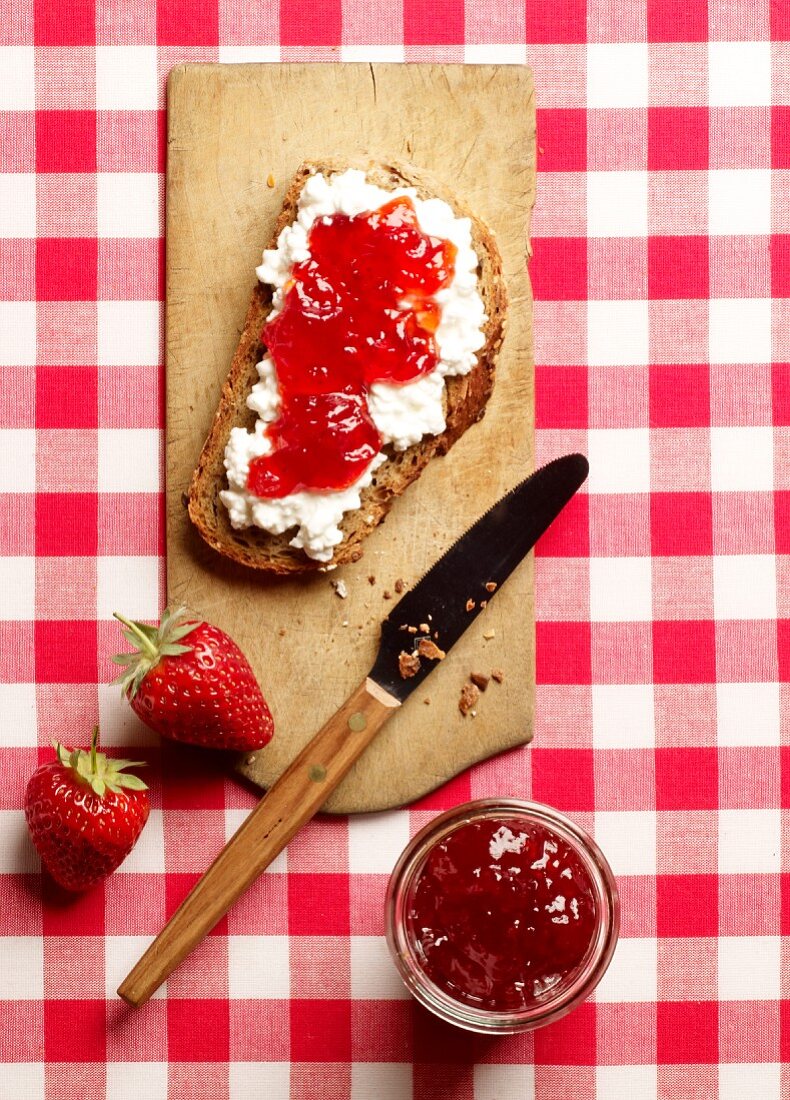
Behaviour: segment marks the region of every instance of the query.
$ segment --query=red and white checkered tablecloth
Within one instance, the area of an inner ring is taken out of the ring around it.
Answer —
[[[790,1097],[789,939],[790,596],[790,4],[785,0],[534,0],[374,0],[0,0],[0,821],[0,1096],[5,1100],[316,1100],[742,1100]],[[538,460],[577,448],[590,456],[590,482],[538,548],[538,721],[534,745],[477,767],[408,811],[311,823],[148,1007],[133,1013],[113,995],[119,980],[253,803],[250,795],[185,751],[158,745],[106,685],[118,639],[111,611],[154,618],[163,603],[162,462],[163,79],[174,62],[287,59],[531,62],[539,99],[539,183],[534,260]],[[384,951],[381,908],[388,872],[407,838],[438,811],[473,796],[530,796],[561,808],[595,833],[620,878],[623,938],[595,998],[565,1020],[533,1035],[482,1040],[437,1023],[408,999]],[[154,808],[139,845],[118,874],[68,907],[41,878],[21,813],[25,783],[53,737],[85,740],[98,713],[105,743],[148,757]]]

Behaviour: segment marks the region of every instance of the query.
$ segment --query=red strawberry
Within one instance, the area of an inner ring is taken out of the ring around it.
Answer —
[[[135,712],[145,724],[164,737],[205,747],[246,751],[264,747],[274,734],[272,717],[248,661],[233,640],[219,628],[204,622],[186,619],[186,609],[182,608],[172,613],[166,610],[158,628],[128,620],[116,613],[115,617],[125,626],[124,637],[138,647],[135,653],[116,655],[114,662],[128,666],[117,680]]]
[[[45,867],[57,882],[70,891],[81,891],[95,884],[118,867],[132,849],[149,816],[149,803],[146,786],[138,776],[124,772],[124,768],[138,766],[140,762],[111,759],[97,752],[98,732],[97,726],[93,732],[90,751],[65,749],[59,742],[53,742],[58,759],[38,768],[29,779],[25,799],[25,814],[31,837]]]

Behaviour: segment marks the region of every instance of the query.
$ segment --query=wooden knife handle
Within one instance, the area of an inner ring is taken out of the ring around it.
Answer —
[[[211,930],[232,905],[286,846],[295,833],[316,813],[400,702],[368,678],[314,737],[261,800],[193,888],[173,916],[118,988],[118,994],[132,1007],[144,1004],[174,969]]]

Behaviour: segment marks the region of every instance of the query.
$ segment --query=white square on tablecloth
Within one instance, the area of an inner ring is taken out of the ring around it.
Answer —
[[[651,560],[645,557],[609,558],[593,557],[589,561],[590,575],[590,619],[595,622],[649,621],[652,617],[652,583]]]
[[[625,1065],[621,1066],[596,1066],[596,1095],[604,1100],[655,1100],[658,1094],[657,1069],[655,1065]]]
[[[772,491],[774,487],[774,465],[773,432],[770,427],[713,427],[710,432],[711,446],[711,487],[713,491]]]
[[[163,812],[159,809],[151,809],[148,820],[134,848],[121,866],[124,873],[165,874],[165,857],[163,823]],[[138,774],[142,774],[142,769],[131,769]]]
[[[0,301],[0,365],[9,366],[33,366],[36,362],[36,303],[25,301]]]
[[[775,618],[777,613],[777,592],[776,559],[774,555],[717,555],[713,557],[714,619],[764,619]]]
[[[160,452],[161,434],[158,429],[99,429],[98,434],[98,487],[100,492],[158,492],[160,487]]]
[[[620,938],[608,969],[596,990],[596,1001],[601,1003],[654,1002],[657,998],[657,940],[651,936],[644,938]]]
[[[603,749],[626,748],[653,748],[655,743],[654,690],[651,684],[604,685],[592,684],[592,700],[593,744],[595,748]]]
[[[650,489],[650,449],[649,430],[645,428],[628,428],[624,429],[592,429],[588,431],[587,450],[590,467],[587,490],[591,493],[647,493]]]
[[[369,45],[350,44],[341,46],[341,60],[346,62],[383,63],[398,63],[405,61],[405,49],[403,45],[387,44]]]
[[[722,746],[778,746],[780,742],[781,696],[779,683],[718,683],[716,687],[718,744]]]
[[[772,63],[770,42],[717,42],[708,43],[708,101],[711,107],[724,106],[771,106],[771,81]]]
[[[108,1062],[106,1069],[106,1100],[161,1100],[168,1100],[168,1063],[159,1062],[139,1061],[137,1062]]]
[[[525,1064],[476,1064],[474,1068],[474,1100],[533,1100],[535,1093],[535,1073],[534,1066]]]
[[[34,46],[2,46],[0,50],[0,72],[3,76],[0,80],[0,111],[35,111],[35,71]]]
[[[404,1100],[412,1096],[413,1066],[409,1063],[354,1062],[351,1066],[351,1100]],[[267,1100],[270,1094],[267,1088]]]
[[[648,232],[648,175],[645,171],[592,171],[587,173],[587,227],[589,236],[595,238],[646,237]]]
[[[527,59],[528,48],[520,43],[487,43],[485,44],[466,44],[464,50],[464,59],[467,64],[524,64]]]
[[[127,110],[131,111],[156,110],[158,106],[158,79],[157,50],[155,46],[96,46],[96,105],[98,110]]]
[[[36,712],[36,692],[35,685],[31,683],[0,684],[0,713],[2,717],[0,724],[0,747],[36,747],[38,743]]]
[[[0,1001],[41,1000],[44,995],[43,966],[43,939],[39,936],[18,936],[0,936]]]
[[[290,992],[289,937],[282,935],[233,935],[228,937],[228,994],[231,999],[263,998],[268,999],[289,998]]]
[[[100,366],[131,365],[157,365],[161,360],[160,339],[161,309],[158,301],[98,301],[97,306],[98,332],[98,357]]]
[[[648,47],[646,43],[589,43],[587,47],[587,108],[631,108],[648,107]]]
[[[142,746],[155,746],[159,744],[159,735],[145,726],[132,710],[126,701],[122,699],[120,686],[116,684],[98,684],[99,721],[102,744],[108,747],[122,747],[126,749]],[[129,648],[119,633],[116,652],[123,652]],[[117,673],[122,672],[121,667],[117,665]]]
[[[160,559],[152,556],[119,556],[115,557],[98,557],[97,562],[97,618],[102,619],[111,619],[115,610],[127,617],[136,620],[158,620],[160,609],[159,589]],[[119,633],[119,652],[129,648]]]
[[[391,957],[384,936],[352,936],[350,942],[351,980],[351,997],[357,1000],[371,999],[375,1000],[408,999],[410,995],[399,974]]]
[[[780,970],[781,940],[779,936],[721,936],[718,941],[718,997],[723,1001],[779,1000],[781,996],[780,985]]]
[[[105,989],[107,1000],[117,1002],[117,988],[132,968],[151,944],[154,936],[132,935],[107,935],[104,940],[105,954]],[[167,985],[165,981],[151,996],[156,999],[165,999],[167,992]],[[139,1094],[136,1100],[140,1100]]]
[[[708,175],[709,231],[711,235],[764,235],[771,233],[771,173],[769,169],[712,169]]]
[[[595,839],[605,853],[615,875],[655,875],[656,869],[657,820],[655,811],[644,810],[640,811],[596,811],[595,816]]]
[[[0,874],[11,874],[34,873],[40,870],[40,860],[28,833],[24,812],[20,810],[0,810]]]
[[[29,620],[35,618],[35,558],[28,556],[0,557],[0,620]]]
[[[225,840],[228,842],[252,811],[246,808],[225,808]],[[265,869],[264,874],[286,874],[288,867],[286,846]]]
[[[152,238],[160,236],[160,177],[153,173],[138,172],[134,173],[97,173],[97,215],[99,236],[106,238]]]
[[[36,213],[36,178],[34,173],[0,173],[0,238],[34,238],[37,232]],[[5,361],[5,351],[1,351],[2,360]]]
[[[709,332],[709,362],[716,364],[736,363],[741,364],[771,363],[772,305],[770,299],[710,299],[708,306]]]
[[[781,866],[781,818],[779,809],[723,809],[719,811],[718,868],[720,874],[768,874],[779,873]]]
[[[591,366],[638,366],[647,364],[649,357],[649,322],[648,301],[587,301],[588,334],[588,361]]]
[[[755,1097],[761,1100],[780,1100],[781,1090],[781,1063],[723,1063],[719,1067],[718,1100],[750,1100]]]
[[[409,841],[409,816],[407,811],[395,810],[380,813],[352,816],[349,820],[348,830],[349,840],[349,868],[352,874],[390,874],[399,856]]]
[[[290,1062],[231,1062],[228,1067],[229,1075],[229,1100],[268,1100],[290,1100]]]
[[[34,1063],[22,1062],[5,1062],[2,1067],[2,1076],[3,1086],[7,1091],[7,1095],[15,1100],[43,1100],[45,1093],[45,1066],[43,1061]]]
[[[0,429],[0,491],[8,493],[23,493],[34,492],[36,487],[36,433],[34,429]]]

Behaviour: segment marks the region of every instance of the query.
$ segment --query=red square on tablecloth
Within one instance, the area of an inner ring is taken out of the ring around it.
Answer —
[[[773,297],[778,298],[790,297],[790,235],[782,234],[774,234],[771,239],[771,293]]]
[[[536,1065],[565,1066],[596,1065],[596,1007],[593,1003],[587,1002],[581,1005],[570,1015],[546,1028],[538,1029],[534,1034],[534,1059]]]
[[[291,935],[349,935],[349,905],[348,876],[343,874],[313,874],[297,873],[288,875],[289,931]]]
[[[654,556],[710,556],[713,549],[713,522],[711,493],[653,493],[650,498],[650,517],[652,552]]]
[[[647,0],[647,20],[648,40],[652,42],[705,42],[708,35],[708,0],[685,0],[681,5],[675,0]]]
[[[96,493],[37,493],[36,498],[36,553],[42,556],[72,556],[93,555],[97,553],[97,515],[98,507]]]
[[[558,428],[568,427],[583,428],[587,426],[588,399],[587,367],[570,366],[566,367],[544,367],[536,366],[535,371],[535,413],[536,421],[545,427]]]
[[[105,932],[105,900],[104,889],[101,885],[84,893],[77,894],[64,890],[45,874],[42,878],[42,905],[43,931],[45,936],[102,936]]]
[[[648,167],[650,171],[673,170],[706,170],[709,166],[709,138],[708,109],[703,107],[662,106],[648,108]]]
[[[218,45],[218,0],[158,0],[156,7],[157,17],[157,45],[162,46],[182,46],[187,45],[192,48]]]
[[[526,39],[529,44],[541,45],[580,44],[586,42],[587,26],[587,7],[586,0],[552,0],[552,3],[531,3],[526,6]]]
[[[778,554],[790,554],[790,491],[783,490],[774,493],[774,505],[775,549]]]
[[[36,112],[36,171],[41,172],[66,173],[91,173],[96,171],[96,113],[88,110],[48,110]]]
[[[658,876],[656,880],[656,909],[657,933],[659,937],[715,937],[718,932],[718,877],[714,874],[667,874]]]
[[[94,45],[96,41],[95,22],[95,0],[70,0],[58,3],[51,0],[34,0],[34,42],[36,46],[58,47]]]
[[[583,172],[587,165],[587,113],[584,109],[568,108],[539,108],[537,112],[537,162],[538,170],[544,172]]]
[[[589,498],[586,493],[577,493],[566,506],[560,515],[541,538],[536,548],[536,556],[586,556],[589,552],[590,541]]]
[[[440,13],[430,0],[403,0],[403,45],[428,45],[435,46],[463,43],[465,37],[464,0],[444,0]],[[283,45],[333,45],[340,41],[342,18],[340,0],[333,0],[321,9],[321,20],[315,20],[315,25],[305,29],[303,6],[293,0],[282,0],[280,12],[280,36]],[[284,27],[284,20],[287,10],[287,20]]]
[[[291,1060],[295,1062],[349,1062],[351,1058],[351,1002],[346,1000],[313,999],[292,999],[290,1006],[291,1038]]]
[[[98,243],[96,238],[39,238],[36,243],[36,298],[41,301],[95,301],[97,288],[97,273]]]
[[[590,811],[595,810],[595,795],[593,749],[561,749],[533,748],[531,752],[533,795],[535,799],[569,812]]]
[[[771,167],[777,169],[790,168],[790,106],[771,106]]]
[[[176,1062],[227,1062],[229,1058],[229,1015],[228,1002],[223,999],[179,999],[169,998],[167,1004],[168,1055],[170,1060]]]
[[[716,647],[715,626],[713,621],[662,621],[652,623],[654,683],[716,683]]]
[[[49,999],[44,1001],[44,1025],[46,1061],[51,1062],[78,1063],[104,1062],[106,1055],[106,1004],[105,1000],[81,1000]]]
[[[650,426],[654,428],[693,427],[705,427],[710,425],[711,419],[710,390],[710,373],[707,364],[657,364],[650,367]]]
[[[97,661],[97,634],[95,621],[62,621],[40,620],[35,623],[35,645],[36,681],[46,683],[96,683],[98,674]]]
[[[716,748],[686,746],[655,748],[656,785],[656,809],[660,811],[667,810],[687,810],[716,809],[718,799],[718,757]]]
[[[533,258],[530,264],[530,276],[537,296],[544,300],[585,300],[587,296],[587,285],[588,271],[586,238],[562,237],[543,237],[535,241]]]
[[[718,1058],[718,1005],[714,1002],[683,1001],[679,1002],[665,1002],[657,1004],[657,1060],[659,1064],[682,1064],[686,1063],[705,1064],[715,1063]]]
[[[575,622],[538,622],[536,626],[537,677],[538,683],[557,683],[578,684],[591,682],[591,631],[589,623]]]
[[[39,365],[36,369],[36,427],[46,429],[88,429],[97,427],[97,369],[92,366],[59,366]]]
[[[707,298],[709,293],[709,261],[708,238],[704,236],[655,236],[648,239],[648,296],[652,299],[684,299]]]

